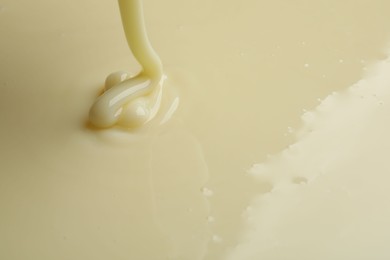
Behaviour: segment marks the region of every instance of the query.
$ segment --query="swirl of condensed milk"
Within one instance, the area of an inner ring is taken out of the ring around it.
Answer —
[[[91,123],[95,126],[101,128],[107,128],[119,124],[127,126],[138,126],[144,124],[154,116],[151,112],[153,100],[153,94],[157,89],[161,89],[164,77],[161,60],[153,49],[148,39],[144,22],[143,11],[141,0],[118,0],[123,26],[129,47],[142,69],[138,75],[131,77],[125,73],[121,72],[113,73],[107,78],[105,91],[95,102],[90,109],[89,118]]]

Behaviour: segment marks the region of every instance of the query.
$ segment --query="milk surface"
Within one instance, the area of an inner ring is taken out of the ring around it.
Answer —
[[[387,174],[389,90],[387,51],[390,19],[387,1],[315,1],[214,1],[144,0],[146,28],[150,39],[163,64],[167,87],[174,92],[161,106],[167,113],[145,126],[128,131],[121,128],[95,129],[88,124],[89,109],[103,89],[106,76],[115,71],[126,70],[135,76],[141,68],[128,49],[116,1],[26,1],[1,0],[0,5],[0,210],[0,259],[157,259],[389,259],[385,245],[389,235]]]

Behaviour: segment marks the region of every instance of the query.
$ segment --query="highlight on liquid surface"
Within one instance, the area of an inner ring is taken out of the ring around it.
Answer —
[[[156,115],[161,99],[161,94],[164,77],[161,61],[153,49],[148,39],[144,23],[142,1],[140,0],[118,0],[119,4],[123,26],[129,46],[134,56],[141,66],[141,71],[137,75],[133,76],[125,72],[117,72],[110,75],[106,80],[104,93],[99,97],[90,110],[89,118],[92,124],[97,127],[105,128],[110,127],[116,124],[128,128],[140,126],[152,119]]]
[[[273,1],[201,0],[144,0],[149,35],[169,77],[164,80],[164,91],[180,86],[180,106],[172,117],[159,114],[145,126],[126,131],[117,128],[95,131],[85,126],[85,118],[107,74],[129,67],[129,72],[115,74],[107,78],[107,87],[139,73],[140,65],[131,56],[124,37],[117,2],[86,0],[71,4],[67,1],[37,0],[0,0],[0,259],[79,260],[163,259],[184,260],[324,260],[389,259],[389,181],[387,157],[389,153],[389,64],[384,46],[388,44],[390,2],[379,0],[356,0],[352,8],[350,1],[277,0]],[[175,111],[179,99],[160,103],[160,111]]]

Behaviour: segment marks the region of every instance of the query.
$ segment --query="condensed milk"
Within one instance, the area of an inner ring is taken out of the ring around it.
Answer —
[[[115,1],[99,2],[88,0],[71,4],[65,1],[21,1],[2,0],[0,4],[0,120],[0,259],[105,259],[238,259],[389,259],[386,242],[390,235],[386,156],[390,148],[387,139],[390,125],[387,120],[390,107],[388,47],[390,28],[389,3],[380,0],[349,3],[341,1],[273,1],[268,3],[256,1],[208,1],[144,0],[145,23],[150,41],[161,61],[164,78],[161,91],[143,92],[128,111],[133,112],[141,107],[140,120],[96,126],[90,122],[89,111],[105,86],[106,77],[115,71],[128,70],[125,74],[114,74],[107,85],[112,86],[145,70],[129,50],[123,32],[119,6]]]

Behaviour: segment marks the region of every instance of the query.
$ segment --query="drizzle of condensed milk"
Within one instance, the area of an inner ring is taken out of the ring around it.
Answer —
[[[91,108],[89,116],[91,122],[94,126],[102,128],[113,127],[115,124],[126,127],[136,127],[144,124],[153,118],[157,112],[161,97],[161,93],[164,77],[161,60],[153,49],[148,39],[144,22],[142,3],[140,0],[118,0],[124,29],[128,44],[134,56],[143,68],[137,75],[133,76],[125,72],[117,72],[113,73],[107,77],[105,85],[105,91],[96,101]]]

